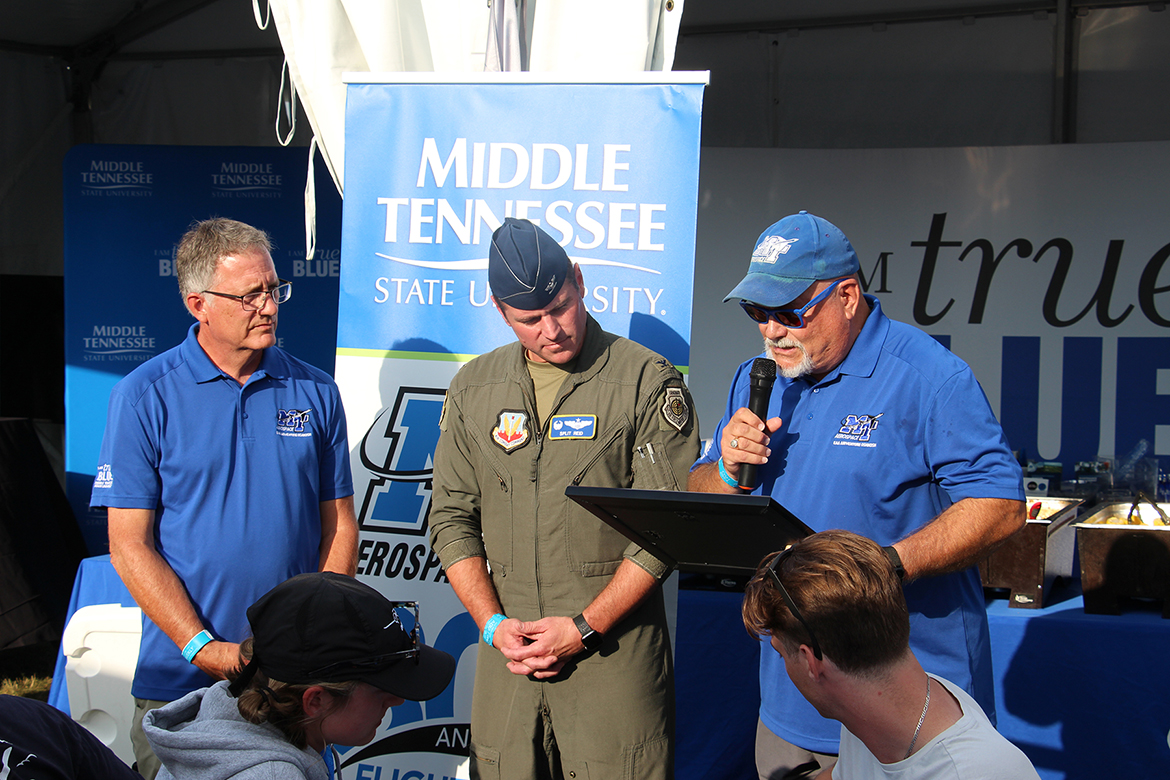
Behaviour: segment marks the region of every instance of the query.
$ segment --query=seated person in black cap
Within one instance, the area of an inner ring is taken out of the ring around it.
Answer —
[[[229,675],[229,679],[192,693],[145,716],[142,727],[164,766],[157,777],[198,778],[258,777],[327,780],[329,773],[321,754],[327,744],[360,745],[372,740],[387,710],[407,700],[429,700],[444,691],[456,670],[453,656],[417,642],[417,620],[410,634],[404,629],[396,604],[355,579],[329,572],[301,574],[275,587],[246,611],[253,637],[241,645],[241,669]]]

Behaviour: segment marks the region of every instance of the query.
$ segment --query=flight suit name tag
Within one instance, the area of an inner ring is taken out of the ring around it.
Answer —
[[[575,439],[592,439],[596,437],[597,429],[597,415],[556,415],[551,418],[549,428],[549,440]]]

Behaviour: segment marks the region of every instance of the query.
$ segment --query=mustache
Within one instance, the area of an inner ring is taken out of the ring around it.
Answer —
[[[802,344],[789,337],[786,337],[778,340],[774,340],[767,338],[763,339],[767,348],[786,349],[794,348],[804,352],[805,350]]]

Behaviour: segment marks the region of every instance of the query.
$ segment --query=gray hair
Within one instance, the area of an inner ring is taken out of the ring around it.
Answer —
[[[225,256],[261,249],[270,254],[272,247],[270,237],[263,231],[241,222],[222,218],[215,218],[194,223],[182,238],[175,251],[175,268],[181,295],[185,303],[188,295],[208,289],[212,283],[220,261]]]

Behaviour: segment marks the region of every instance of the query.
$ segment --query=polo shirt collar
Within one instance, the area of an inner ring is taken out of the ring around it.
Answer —
[[[195,322],[190,326],[187,336],[180,346],[180,352],[194,379],[198,383],[214,381],[227,376],[206,354],[198,342],[199,323]],[[248,382],[267,376],[277,378],[286,377],[287,367],[277,348],[268,348],[263,350],[260,364]]]
[[[863,299],[871,306],[871,310],[861,331],[842,364],[829,375],[826,379],[842,374],[868,377],[873,375],[882,351],[891,322],[882,312],[879,300],[874,296],[866,294]]]

